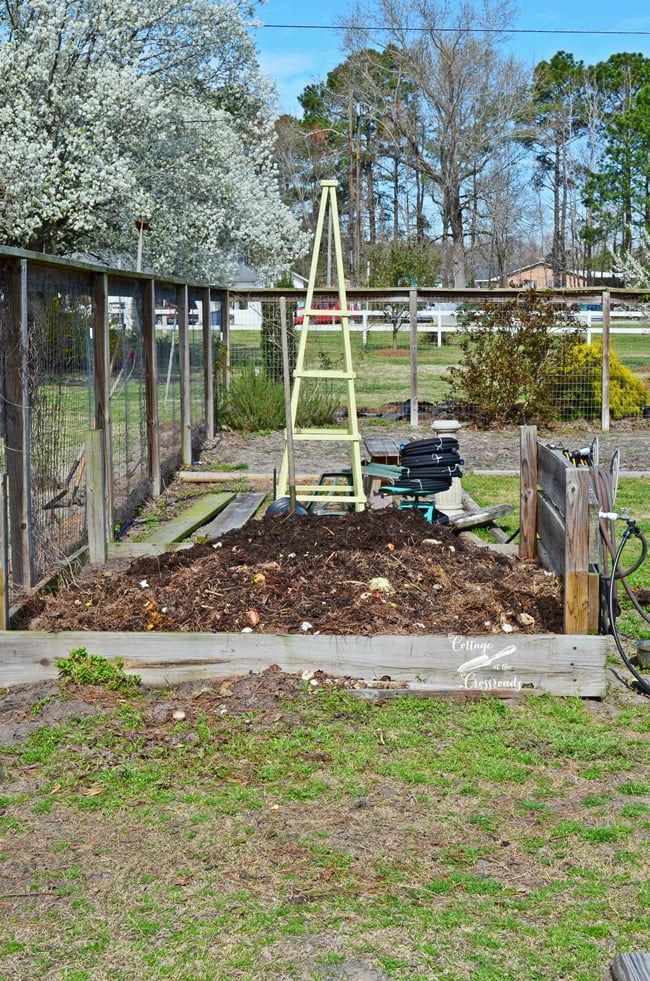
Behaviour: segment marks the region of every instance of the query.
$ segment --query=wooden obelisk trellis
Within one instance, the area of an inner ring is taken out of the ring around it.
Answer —
[[[327,503],[353,504],[357,512],[365,508],[366,498],[363,488],[361,465],[360,436],[358,427],[349,325],[350,314],[346,296],[341,243],[336,196],[337,180],[322,180],[321,185],[322,192],[305,304],[303,323],[298,346],[291,399],[291,416],[289,424],[294,441],[345,442],[350,450],[352,484],[327,485]],[[305,357],[310,336],[310,320],[324,311],[313,309],[313,299],[327,207],[331,213],[336,267],[338,304],[334,321],[340,326],[344,367],[338,369],[321,367],[313,369],[305,369]],[[347,429],[320,427],[302,428],[296,425],[302,382],[307,379],[344,380],[347,393]],[[296,498],[301,502],[322,501],[324,493],[322,485],[296,485]],[[287,443],[285,438],[285,448],[278,483],[278,497],[286,497],[289,471]],[[326,459],[322,470],[327,470]]]

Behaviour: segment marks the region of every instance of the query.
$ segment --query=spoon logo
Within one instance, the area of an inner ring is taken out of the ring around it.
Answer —
[[[457,668],[457,673],[461,675],[461,688],[485,691],[500,689],[522,690],[522,683],[515,673],[509,673],[509,666],[505,663],[504,659],[516,653],[516,645],[510,645],[498,651],[490,651],[491,644],[487,644],[488,649],[479,655],[464,662]],[[492,668],[500,673],[496,676],[492,675],[487,677],[481,675],[482,669]]]
[[[464,662],[456,669],[459,674],[467,674],[478,669],[488,667],[494,663],[516,652],[516,645],[510,645],[500,651],[493,653],[484,653],[474,658]]]

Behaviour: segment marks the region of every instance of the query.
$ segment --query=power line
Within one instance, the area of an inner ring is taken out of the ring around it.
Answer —
[[[503,28],[442,27],[434,29],[440,33],[455,33],[501,34],[566,35],[599,36],[622,36],[641,37],[650,36],[650,31],[577,29]],[[389,29],[385,26],[379,25],[328,25],[260,23],[259,28],[289,29],[294,30],[338,31],[345,30],[368,31],[383,31]],[[427,32],[433,28],[427,27],[405,27],[399,29],[405,32],[420,33]]]

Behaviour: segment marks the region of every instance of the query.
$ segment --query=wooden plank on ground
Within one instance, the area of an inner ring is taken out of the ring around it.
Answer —
[[[475,527],[481,527],[489,524],[498,518],[511,513],[514,509],[512,504],[503,503],[483,508],[476,512],[469,512],[453,517],[450,521],[451,527],[456,530],[468,530]]]
[[[167,552],[188,549],[194,547],[195,542],[190,540],[163,544],[156,544],[148,542],[116,542],[108,543],[107,550],[107,560],[135,559],[145,557],[154,557],[159,556]]]
[[[490,534],[496,542],[507,543],[509,536],[500,526],[492,521],[485,525],[489,530]],[[464,510],[470,514],[477,514],[485,510],[476,503],[466,491],[462,491],[462,501]]]
[[[613,981],[650,981],[650,953],[622,953],[616,955],[612,963],[610,971]]]
[[[226,507],[235,497],[235,491],[224,491],[219,493],[206,495],[199,498],[186,510],[180,515],[166,522],[146,537],[145,542],[149,544],[165,545],[183,540],[199,527],[207,522]]]
[[[122,657],[129,672],[139,674],[145,684],[162,685],[188,680],[215,679],[262,671],[275,664],[289,672],[320,669],[332,675],[359,678],[371,683],[388,674],[394,682],[417,682],[419,687],[461,693],[480,691],[505,696],[521,692],[548,693],[564,696],[601,697],[605,689],[605,660],[609,645],[608,637],[522,634],[469,636],[420,635],[416,636],[357,636],[179,633],[127,633],[0,631],[0,676],[6,686],[46,680],[57,676],[56,659],[66,656],[72,648],[83,646],[90,652],[110,658]]]
[[[197,529],[193,534],[194,540],[215,540],[227,532],[242,527],[258,510],[266,497],[264,493],[245,492],[237,494],[234,500],[210,522]]]
[[[461,540],[466,541],[474,545],[478,548],[482,548],[498,554],[508,555],[514,557],[519,557],[519,546],[515,543],[504,543],[489,541],[482,539],[471,531],[461,531],[458,536]]]

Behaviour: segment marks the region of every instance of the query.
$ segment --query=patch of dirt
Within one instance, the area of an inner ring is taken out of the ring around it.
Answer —
[[[562,443],[571,449],[589,445],[595,436],[599,437],[601,462],[608,466],[615,449],[621,450],[621,471],[650,471],[650,421],[623,421],[614,421],[609,433],[603,434],[585,425],[553,431],[540,431],[540,438],[551,442]],[[248,472],[271,475],[274,468],[280,468],[284,446],[284,437],[282,432],[265,435],[247,436],[223,430],[202,452],[196,469],[210,469],[216,464],[247,464]],[[464,425],[458,433],[460,453],[465,462],[463,471],[498,470],[519,472],[519,431],[516,427],[483,431]],[[316,474],[349,466],[350,462],[347,446],[335,443],[326,444],[304,441],[295,445],[297,474]],[[361,422],[360,429],[363,437],[388,437],[404,442],[431,436],[430,422],[423,419],[419,428],[413,429],[406,422],[380,426]],[[244,471],[233,475],[233,479],[247,476]]]
[[[33,596],[28,600],[20,627],[34,630],[153,631],[201,631],[356,635],[530,632],[562,632],[560,581],[534,565],[463,542],[446,527],[429,525],[417,510],[386,509],[342,516],[288,515],[267,517],[224,535],[220,541],[133,562],[124,572],[95,569],[53,595]]]
[[[139,693],[145,702],[146,742],[165,741],[169,725],[180,720],[194,726],[199,718],[214,719],[224,716],[258,711],[257,725],[263,727],[288,718],[286,710],[280,713],[279,709],[282,699],[302,695],[311,684],[300,675],[283,672],[276,665],[263,671],[229,679],[221,679],[213,684],[190,682],[179,683],[171,690],[162,691],[142,686]],[[9,746],[22,744],[36,729],[62,724],[67,718],[78,718],[114,708],[126,701],[122,693],[88,685],[80,686],[63,682],[51,681],[11,688],[0,700],[0,745]],[[352,687],[357,683],[351,679],[333,679],[320,671],[313,674],[314,687],[343,688]]]

